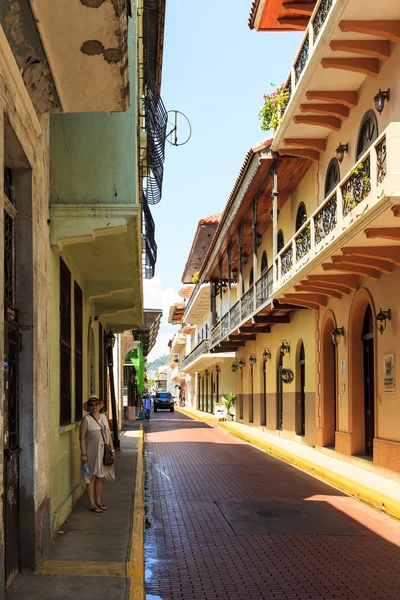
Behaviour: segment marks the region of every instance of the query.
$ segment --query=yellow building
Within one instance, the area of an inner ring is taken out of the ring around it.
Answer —
[[[219,353],[230,352],[236,395],[236,420],[274,435],[314,447],[334,456],[400,472],[400,437],[399,382],[400,368],[395,359],[399,351],[398,330],[400,315],[396,294],[400,276],[400,228],[395,225],[400,212],[399,157],[400,110],[397,95],[400,91],[398,75],[400,54],[399,7],[385,0],[377,8],[372,2],[327,0],[292,7],[281,0],[254,0],[248,25],[260,31],[303,30],[305,34],[283,88],[286,98],[277,119],[275,137],[251,149],[246,156],[216,232],[199,269],[199,281],[188,302],[183,322],[209,323],[209,340],[194,350],[196,361],[207,361],[208,376],[201,370],[193,408],[208,410],[201,401],[203,384],[209,396],[211,372],[214,377]],[[204,306],[202,316],[189,316],[200,303]],[[193,361],[189,351],[183,362]]]

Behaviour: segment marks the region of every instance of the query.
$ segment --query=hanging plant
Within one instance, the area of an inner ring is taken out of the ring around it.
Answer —
[[[271,82],[271,86],[275,88],[270,94],[266,94],[263,96],[264,100],[264,104],[258,116],[261,121],[261,129],[264,131],[275,129],[279,126],[282,120],[285,110],[290,98],[290,92],[285,83],[278,87]]]

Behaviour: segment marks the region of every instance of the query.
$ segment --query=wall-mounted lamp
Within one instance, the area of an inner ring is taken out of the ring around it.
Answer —
[[[208,377],[209,375],[209,373],[208,369],[205,369],[205,376]]]
[[[260,232],[257,232],[256,235],[256,242],[257,248],[261,246],[262,240],[262,236]]]
[[[340,340],[340,336],[343,336],[344,334],[344,328],[343,326],[339,328],[335,328],[331,333],[332,343],[335,347],[336,346],[339,344]]]
[[[233,372],[235,373],[237,371],[238,367],[237,363],[235,362],[233,362],[231,366],[232,373]]]
[[[380,310],[376,316],[377,326],[378,331],[379,331],[382,335],[386,328],[387,322],[387,321],[391,321],[391,309],[385,310],[380,309]]]
[[[245,366],[246,364],[244,359],[240,359],[238,363],[239,368],[242,370]]]
[[[281,342],[280,351],[280,353],[282,357],[286,355],[286,354],[290,352],[290,346],[287,340],[283,339]]]
[[[226,282],[224,280],[222,283],[222,292],[225,293],[226,293],[226,292],[228,288],[228,286]]]
[[[249,358],[249,363],[252,368],[256,363],[257,362],[256,360],[256,356],[253,354],[251,354]]]
[[[234,283],[236,283],[238,278],[238,269],[235,267],[233,267],[232,270],[232,276]]]
[[[271,220],[273,220],[273,210],[271,210],[270,213]],[[279,218],[280,211],[278,210],[277,210],[277,221]]]
[[[249,257],[248,253],[245,250],[242,254],[242,263],[245,265],[247,265]]]
[[[115,344],[116,338],[114,334],[113,333],[112,334],[111,327],[107,335],[105,336],[106,348],[113,348]]]
[[[379,93],[374,96],[375,106],[376,111],[380,114],[383,111],[386,99],[388,102],[390,99],[390,89],[385,90],[387,91],[381,91],[383,90],[379,89]]]
[[[348,151],[348,143],[344,144],[340,143],[335,152],[336,154],[336,158],[340,164],[341,164],[344,158],[345,153],[349,152]]]
[[[263,361],[265,362],[269,360],[271,360],[271,350],[270,352],[269,348],[265,348],[262,355]]]
[[[216,369],[216,373],[220,373],[221,369],[219,365],[217,364],[215,368]]]

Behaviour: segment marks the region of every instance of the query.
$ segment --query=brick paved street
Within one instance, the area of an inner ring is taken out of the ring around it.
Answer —
[[[146,576],[147,599],[178,600],[246,600],[251,599],[306,600],[387,600],[400,598],[400,523],[380,513],[290,466],[271,457],[218,429],[180,414],[163,412],[151,415],[151,421],[145,424],[146,436],[147,487]]]

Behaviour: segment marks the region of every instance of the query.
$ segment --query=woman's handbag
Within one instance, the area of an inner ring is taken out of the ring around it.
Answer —
[[[92,416],[100,427],[104,443],[103,463],[105,466],[109,466],[113,465],[114,461],[114,455],[113,455],[111,450],[109,444],[106,443],[106,437],[105,437],[102,425],[100,425],[96,418],[92,415],[89,416]]]

